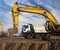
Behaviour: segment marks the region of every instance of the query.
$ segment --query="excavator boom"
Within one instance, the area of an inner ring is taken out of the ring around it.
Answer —
[[[58,23],[53,15],[49,12],[41,8],[32,8],[34,7],[30,8],[19,7],[19,10],[22,12],[34,13],[42,15],[45,17],[46,17],[55,24],[59,24]]]

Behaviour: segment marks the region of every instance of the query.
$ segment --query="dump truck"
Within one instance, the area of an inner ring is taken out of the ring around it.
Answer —
[[[49,36],[50,32],[47,32],[44,25],[40,25],[30,24],[26,24],[28,25],[23,25],[22,28],[21,34],[23,37],[32,39],[33,38],[43,40],[49,40],[50,36],[50,34]]]

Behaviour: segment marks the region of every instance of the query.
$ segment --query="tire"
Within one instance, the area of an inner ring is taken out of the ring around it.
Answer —
[[[35,37],[37,39],[42,40],[40,35],[38,34],[36,34]]]
[[[50,38],[50,34],[42,34],[41,36],[42,40],[48,40],[49,42]]]
[[[29,39],[33,39],[32,35],[31,34],[27,34],[26,38]]]

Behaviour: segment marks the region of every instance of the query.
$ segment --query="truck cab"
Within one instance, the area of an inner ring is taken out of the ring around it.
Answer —
[[[32,24],[27,24],[29,25],[24,25],[22,26],[22,30],[21,35],[26,38],[28,37],[26,36],[30,36],[28,38],[31,36],[34,37],[35,32]]]

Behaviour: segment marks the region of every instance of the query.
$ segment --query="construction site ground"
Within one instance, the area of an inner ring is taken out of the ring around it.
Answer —
[[[51,36],[50,38],[52,39],[49,41],[45,41],[38,39],[26,39],[23,37],[12,37],[11,41],[10,39],[9,41],[9,37],[0,37],[0,50],[60,50],[60,37],[58,36]]]

